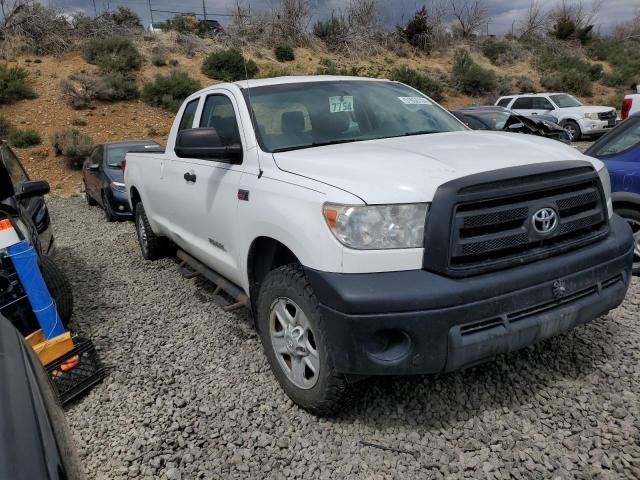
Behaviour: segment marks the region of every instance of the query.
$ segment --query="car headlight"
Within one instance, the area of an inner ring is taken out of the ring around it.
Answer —
[[[599,177],[605,194],[606,204],[607,204],[608,214],[609,218],[611,218],[613,211],[612,203],[611,198],[611,188],[610,175],[605,164],[598,172]]]
[[[591,120],[598,120],[599,118],[599,117],[598,113],[586,113],[585,115],[584,113],[584,118]]]
[[[112,181],[110,185],[115,190],[123,192],[126,192],[126,188],[125,183],[120,182]]]
[[[429,207],[429,203],[400,204],[365,206],[343,205],[326,203],[323,209],[323,214],[328,226],[338,241],[347,247],[361,250],[418,248],[423,246],[424,229]]]

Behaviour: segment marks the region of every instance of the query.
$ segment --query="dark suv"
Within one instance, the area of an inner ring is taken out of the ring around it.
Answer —
[[[0,220],[10,220],[19,237],[28,241],[35,249],[38,254],[40,266],[46,284],[56,304],[59,315],[65,327],[70,320],[73,308],[73,297],[71,287],[65,275],[56,265],[49,255],[53,254],[54,240],[50,224],[50,216],[43,196],[49,192],[49,184],[45,181],[31,181],[14,152],[4,143],[0,143]],[[0,252],[0,313],[9,319],[18,329],[25,336],[39,329],[37,320],[10,258]]]

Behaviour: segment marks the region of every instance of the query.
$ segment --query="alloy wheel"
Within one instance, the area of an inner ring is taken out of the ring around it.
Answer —
[[[625,219],[632,229],[634,240],[634,251],[633,266],[634,270],[640,268],[640,221],[635,219],[627,218]]]
[[[303,389],[309,389],[316,385],[318,380],[321,366],[314,333],[307,316],[297,304],[289,298],[284,297],[276,299],[271,306],[269,320],[271,344],[279,364],[289,380],[297,387]]]

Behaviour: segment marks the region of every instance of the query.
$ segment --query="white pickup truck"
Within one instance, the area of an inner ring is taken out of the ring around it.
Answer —
[[[293,401],[315,414],[326,415],[340,408],[351,383],[371,375],[434,373],[463,368],[534,343],[595,319],[622,302],[630,281],[633,247],[632,233],[626,223],[611,211],[609,176],[602,163],[560,143],[528,135],[468,130],[461,122],[420,92],[397,82],[361,78],[317,76],[253,80],[212,86],[190,96],[179,110],[164,151],[126,154],[125,178],[143,257],[155,260],[177,247],[179,257],[199,272],[210,272],[228,292],[251,308],[266,355],[277,380]]]

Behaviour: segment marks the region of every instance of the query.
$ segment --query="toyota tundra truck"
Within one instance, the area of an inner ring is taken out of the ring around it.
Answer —
[[[329,415],[342,407],[353,382],[374,375],[428,374],[465,368],[546,339],[597,318],[622,303],[630,281],[634,241],[628,224],[612,212],[609,175],[603,163],[563,144],[535,136],[471,130],[428,97],[403,84],[385,80],[347,77],[311,76],[252,80],[214,85],[189,96],[179,110],[164,150],[126,154],[125,179],[143,258],[153,261],[176,250],[183,262],[206,274],[251,310],[269,364],[280,385],[295,403],[317,415]]]

